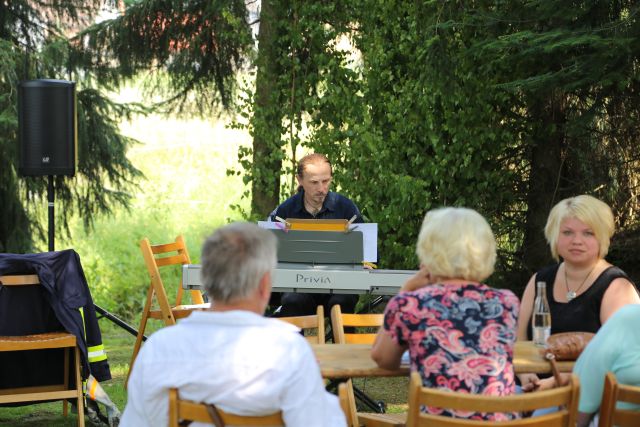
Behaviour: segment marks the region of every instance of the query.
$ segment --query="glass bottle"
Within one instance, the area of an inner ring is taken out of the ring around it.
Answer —
[[[537,292],[533,307],[532,323],[533,341],[538,346],[546,346],[546,342],[551,332],[551,315],[546,294],[546,283],[541,281],[536,283]]]

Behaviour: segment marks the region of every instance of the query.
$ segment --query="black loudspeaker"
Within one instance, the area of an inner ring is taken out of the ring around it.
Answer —
[[[25,176],[44,176],[63,175],[74,176],[77,165],[77,136],[75,82],[43,79],[39,80],[23,81],[19,86],[18,108],[19,116],[19,174]]]

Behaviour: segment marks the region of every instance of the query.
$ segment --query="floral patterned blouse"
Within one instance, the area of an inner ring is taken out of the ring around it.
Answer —
[[[392,339],[401,346],[408,346],[412,370],[420,373],[424,386],[474,394],[495,395],[499,396],[512,394],[515,390],[514,373],[512,361],[514,344],[516,337],[519,300],[510,290],[492,288],[483,284],[433,284],[412,292],[403,292],[392,298],[385,309],[384,327],[391,335]],[[430,413],[446,415],[461,418],[499,421],[513,419],[517,414],[463,412],[430,407],[423,409]]]

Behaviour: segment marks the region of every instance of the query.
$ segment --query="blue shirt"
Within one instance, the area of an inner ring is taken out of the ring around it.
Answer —
[[[576,362],[573,371],[580,379],[580,390],[579,411],[585,413],[594,413],[599,409],[604,386],[605,375],[607,371],[613,371],[619,383],[631,385],[640,385],[640,304],[629,304],[616,311],[599,330],[595,336],[589,343]]]
[[[337,193],[329,191],[319,212],[314,216],[305,209],[304,204],[304,190],[300,190],[294,195],[283,202],[269,215],[271,221],[275,221],[275,216],[285,219],[289,218],[304,219],[345,219],[350,220],[355,214],[356,218],[353,222],[358,223],[364,222],[359,210],[353,201]]]

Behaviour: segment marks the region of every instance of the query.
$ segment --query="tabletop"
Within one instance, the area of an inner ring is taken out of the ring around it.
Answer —
[[[371,344],[313,344],[312,347],[321,369],[322,376],[327,379],[357,377],[372,377],[405,376],[409,374],[409,365],[401,365],[398,369],[390,370],[379,368],[370,356]],[[532,341],[519,341],[515,343],[514,366],[515,373],[551,373],[550,363],[545,360],[540,352],[540,348],[535,346]],[[563,372],[571,372],[574,362],[558,362],[559,370]]]

